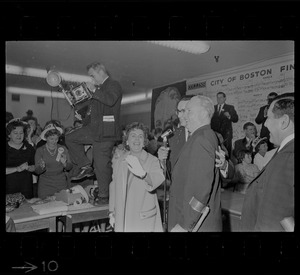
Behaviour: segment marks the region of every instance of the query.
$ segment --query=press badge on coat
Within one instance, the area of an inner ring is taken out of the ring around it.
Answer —
[[[115,120],[113,115],[109,115],[107,116],[103,116],[103,122],[114,122]]]

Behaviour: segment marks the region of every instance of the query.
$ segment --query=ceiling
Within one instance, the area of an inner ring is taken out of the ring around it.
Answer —
[[[294,43],[290,41],[210,41],[210,50],[204,54],[198,55],[183,52],[144,41],[22,41],[15,41],[6,43],[6,64],[25,67],[45,69],[53,67],[60,72],[86,75],[86,65],[95,61],[99,61],[104,64],[114,79],[120,81],[125,95],[129,95],[148,91],[153,88],[162,86],[186,79],[231,68],[290,53],[294,53]],[[7,86],[13,86],[36,89],[50,89],[44,79],[11,75],[7,75]],[[220,57],[216,63],[215,56]]]

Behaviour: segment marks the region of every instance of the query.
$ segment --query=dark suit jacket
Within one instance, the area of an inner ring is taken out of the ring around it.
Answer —
[[[215,152],[218,147],[218,141],[214,131],[213,132],[208,124],[195,131],[183,147],[176,163],[175,163],[172,175],[172,184],[170,188],[169,213],[168,220],[168,230],[171,231],[174,226],[178,224],[187,230],[191,231],[201,215],[191,207],[189,203],[193,197],[203,204],[209,206],[210,211],[199,230],[200,231],[222,231],[221,207],[220,198],[219,169],[215,167],[215,160],[216,156]]]
[[[169,159],[171,166],[171,173],[173,170],[174,165],[178,158],[180,152],[182,148],[186,142],[186,134],[185,127],[181,126],[174,131],[174,135],[169,139],[169,144],[170,150]]]
[[[224,140],[231,140],[233,135],[232,130],[232,122],[236,123],[238,120],[238,116],[235,109],[233,105],[224,104],[223,109],[223,111],[219,114],[218,110],[217,109],[218,105],[214,105],[215,110],[211,122],[211,128],[215,131],[219,132],[223,136]],[[231,118],[229,119],[223,114],[227,112],[230,114]]]
[[[264,112],[265,108],[269,105],[264,105],[266,106],[261,107],[257,116],[255,119],[255,121],[258,125],[262,124],[261,131],[260,130],[260,135],[261,139],[263,137],[267,137],[269,140],[270,134],[270,133],[267,127],[264,126],[266,125],[264,125],[267,118],[265,117],[264,116]]]
[[[232,161],[230,159],[226,161],[228,161],[228,167],[227,178],[225,178],[229,180],[232,179],[234,177],[235,169],[235,167]],[[221,176],[223,179],[222,173]]]
[[[253,147],[254,146],[250,145],[249,149],[247,149],[246,144],[247,144],[247,140],[246,137],[242,139],[240,139],[235,141],[234,144],[233,154],[237,159],[237,155],[239,151],[243,150],[250,150],[252,153],[253,156]]]
[[[91,119],[90,124],[87,125],[90,129],[93,137],[95,141],[112,141],[121,139],[120,116],[120,112],[122,96],[122,89],[120,85],[117,81],[113,80],[110,77],[104,81],[104,83],[98,88],[97,88],[91,100]]]
[[[242,212],[242,231],[284,231],[284,230],[280,223],[285,217],[294,217],[294,140],[292,140],[281,149],[270,161],[258,176],[250,184],[246,193],[245,199]]]

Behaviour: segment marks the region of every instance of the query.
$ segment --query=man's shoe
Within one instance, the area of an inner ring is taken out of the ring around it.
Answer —
[[[94,204],[95,206],[100,205],[107,205],[109,203],[109,199],[107,197],[103,198],[99,198],[101,197],[97,198],[94,200]]]
[[[105,232],[114,232],[114,229],[110,224],[106,227]]]
[[[93,168],[89,166],[90,167],[82,167],[78,175],[71,178],[71,182],[72,181],[80,180],[86,177],[90,177],[94,175],[94,173]]]

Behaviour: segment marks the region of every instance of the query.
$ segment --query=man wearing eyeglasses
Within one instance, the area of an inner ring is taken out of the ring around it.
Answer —
[[[211,118],[214,111],[213,103],[209,97],[198,95],[191,98],[186,104],[184,117],[186,121],[186,127],[192,135],[183,147],[173,167],[172,180],[172,184],[170,190],[170,194],[168,218],[168,231],[172,232],[201,231],[213,231],[218,232],[222,231],[222,222],[220,198],[219,170],[215,165],[215,160],[219,142],[215,133],[210,126]],[[207,215],[202,224],[198,226],[202,212],[204,217]],[[206,209],[210,209],[208,216]]]
[[[178,118],[179,122],[178,127],[175,129],[174,134],[169,140],[169,144],[169,148],[164,147],[163,146],[159,148],[158,154],[158,158],[161,160],[166,159],[168,152],[168,151],[170,147],[170,154],[169,159],[171,166],[171,172],[173,169],[173,167],[179,155],[181,149],[187,140],[189,135],[188,131],[185,127],[186,123],[186,121],[184,118],[185,106],[187,103],[192,97],[192,95],[190,96],[185,96],[178,102],[177,107],[176,114]]]

